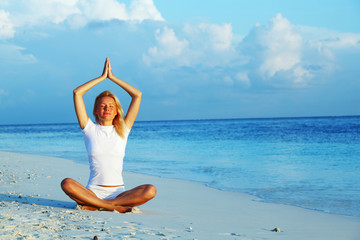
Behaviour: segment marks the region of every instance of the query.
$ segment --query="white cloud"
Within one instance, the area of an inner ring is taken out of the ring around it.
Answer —
[[[148,55],[143,56],[147,64],[167,64],[170,58],[177,67],[195,65],[210,66],[212,67],[226,65],[232,60],[238,57],[235,48],[235,43],[238,41],[233,34],[231,24],[215,25],[217,24],[199,24],[193,25],[189,24],[185,24],[183,29],[178,30],[175,34],[175,30],[164,27],[164,31],[157,30],[156,37],[157,45],[152,47],[148,50]]]
[[[81,0],[78,5],[81,10],[80,16],[81,16],[88,21],[99,20],[110,20],[114,19],[121,20],[128,20],[129,18],[126,7],[126,5],[115,0],[91,0],[89,1],[85,0]]]
[[[304,26],[297,26],[296,28],[301,35],[312,45],[323,48],[335,49],[354,48],[352,47],[359,48],[360,46],[360,33],[343,33],[331,30],[314,27]]]
[[[199,40],[203,43],[203,48],[209,48],[216,51],[222,51],[227,50],[231,48],[233,43],[234,35],[232,31],[232,27],[229,23],[221,25],[213,24],[207,24],[204,23],[196,25],[186,24],[184,27],[184,31],[188,36],[190,38]]]
[[[235,86],[233,85],[239,86],[243,88],[247,88],[251,87],[251,82],[248,76],[248,73],[244,72],[237,72],[233,78],[227,75],[225,76],[223,80],[226,84],[230,86]]]
[[[147,64],[167,62],[169,61],[176,62],[176,64],[181,66],[190,64],[189,61],[184,58],[184,54],[189,44],[187,40],[179,40],[175,34],[174,30],[166,27],[164,27],[162,32],[159,28],[156,32],[156,40],[158,45],[150,48],[148,51],[148,55],[143,55],[143,59]]]
[[[259,76],[269,84],[278,87],[304,87],[308,85],[308,82],[313,76],[309,70],[304,65],[304,41],[301,34],[297,30],[289,21],[280,14],[278,14],[273,18],[264,26],[257,24],[250,32],[239,46],[242,51],[250,60],[248,64],[243,67],[253,70],[251,71]]]
[[[341,33],[336,31],[314,27],[300,26],[295,26],[291,24],[289,20],[278,14],[265,25],[261,25],[257,24],[246,37],[239,47],[244,55],[249,57],[250,61],[244,67],[250,70],[253,75],[258,73],[266,84],[275,87],[293,87],[297,88],[308,87],[319,83],[319,81],[326,81],[327,76],[338,69],[337,64],[339,53],[348,51],[351,49],[360,50],[360,34],[352,33]]]
[[[128,9],[126,4],[118,2],[117,0],[79,0],[79,4],[77,5],[81,11],[80,15],[89,21],[108,20],[138,21],[141,22],[144,20],[164,21],[163,17],[154,4],[153,0],[132,0]]]
[[[37,61],[37,59],[31,54],[25,54],[22,52],[26,49],[24,48],[10,44],[0,44],[0,62],[12,63],[14,64],[33,63]]]
[[[115,0],[29,0],[25,1],[19,0],[14,0],[3,6],[11,16],[11,21],[15,27],[37,26],[50,23],[54,24],[67,23],[74,27],[80,27],[85,25],[91,21],[106,21],[111,20],[136,21],[141,22],[148,19],[149,20],[164,21],[160,13],[155,6],[153,0],[132,0],[128,9],[126,5]],[[2,22],[8,18],[4,10],[0,14],[0,27]],[[4,31],[0,28],[0,33]],[[6,26],[11,26],[7,24]]]
[[[269,24],[265,27],[257,27],[261,29],[259,29],[258,37],[259,45],[263,47],[263,62],[260,68],[260,72],[268,77],[272,77],[279,71],[284,70],[288,70],[292,69],[295,65],[299,64],[301,59],[301,55],[302,39],[300,35],[294,31],[292,26],[289,21],[279,14],[271,20]]]
[[[80,27],[85,25],[91,21],[106,21],[113,20],[130,21],[141,22],[145,20],[164,21],[163,17],[154,4],[153,0],[132,0],[128,9],[126,5],[115,0],[79,0],[78,4],[76,5],[80,11],[80,12],[71,16],[67,19],[68,23],[73,27]]]
[[[9,6],[12,16],[12,20],[17,27],[28,26],[33,26],[45,24],[50,23],[58,24],[63,22],[71,15],[80,13],[80,9],[76,6],[78,1],[76,0],[46,0],[29,0],[25,1],[13,0]]]
[[[9,17],[10,15],[11,14],[3,10],[0,10],[0,39],[4,39],[11,38],[14,36],[15,32],[14,26]]]
[[[160,21],[164,21],[164,20],[161,14],[154,5],[153,0],[133,0],[130,5],[129,10],[129,20],[133,20],[142,21],[147,19]]]
[[[248,88],[251,86],[251,82],[249,78],[247,73],[243,72],[238,72],[235,77],[238,83],[239,82],[243,87]]]
[[[238,46],[244,56],[246,56],[250,59],[249,63],[242,66],[246,69],[251,71],[252,75],[257,74],[268,86],[279,87],[293,87],[297,88],[308,87],[315,83],[315,78],[319,84],[319,79],[325,79],[325,75],[336,71],[337,54],[342,51],[346,51],[350,49],[360,49],[360,34],[350,33],[340,33],[335,31],[313,27],[299,26],[292,25],[288,19],[284,18],[281,14],[278,14],[265,25],[257,24]]]
[[[189,49],[190,53],[188,57],[194,65],[200,65],[209,67],[224,66],[230,65],[233,62],[241,61],[235,47],[241,40],[241,38],[233,33],[232,25],[228,23],[224,24],[206,24],[205,23],[192,25],[186,23],[183,29],[183,34],[185,38],[189,41]]]
[[[280,14],[277,15],[264,25],[256,24],[244,38],[233,33],[231,24],[185,24],[183,28],[174,30],[166,27],[162,30],[157,30],[156,37],[157,42],[142,58],[148,64],[153,64],[162,69],[186,66],[192,68],[201,69],[210,77],[221,79],[224,84],[245,87],[245,88],[262,86],[278,88],[299,88],[310,87],[316,84],[321,84],[321,81],[326,81],[328,75],[337,70],[337,54],[341,51],[346,51],[353,48],[360,49],[360,34],[350,33],[343,33],[310,27],[296,26]]]
[[[360,47],[360,34],[346,33],[338,35],[336,38],[332,39],[329,39],[325,45],[331,48],[343,48]]]
[[[165,27],[163,31],[158,30],[156,35],[157,45],[150,48],[147,55],[144,55],[144,61],[148,64],[155,64],[165,66],[171,64],[172,67],[190,66],[201,66],[207,68],[213,68],[208,71],[214,71],[214,75],[221,75],[221,71],[224,71],[224,82],[227,84],[236,84],[247,88],[252,86],[251,81],[248,76],[256,70],[256,75],[260,76],[274,86],[284,85],[295,87],[303,87],[307,86],[307,80],[311,79],[312,75],[303,65],[302,59],[303,49],[303,41],[302,37],[291,24],[287,19],[278,14],[277,16],[270,20],[266,26],[257,25],[242,42],[240,36],[235,36],[232,30],[231,24],[224,24],[220,25],[212,24],[195,24],[197,25],[186,24],[183,29],[175,34],[175,30]],[[239,52],[238,49],[247,49],[243,52]],[[178,35],[182,36],[181,41]]]
[[[225,76],[224,79],[223,79],[226,84],[231,86],[231,85],[235,84],[234,83],[233,79],[229,76]]]

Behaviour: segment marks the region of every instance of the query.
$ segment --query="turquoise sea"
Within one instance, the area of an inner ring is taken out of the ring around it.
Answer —
[[[360,218],[360,116],[343,117],[276,118],[268,119],[234,119],[212,120],[156,121],[136,122],[129,137],[125,160],[124,170],[168,178],[174,178],[200,182],[217,189],[245,192],[260,197],[263,201],[293,205],[314,210]],[[0,125],[0,151],[6,151],[53,156],[70,159],[87,165],[87,157],[81,131],[77,124],[59,123],[61,124]]]

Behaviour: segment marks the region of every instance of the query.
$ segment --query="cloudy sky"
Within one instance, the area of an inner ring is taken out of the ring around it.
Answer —
[[[115,75],[133,85],[143,92],[143,99],[138,120],[151,120],[284,117],[360,115],[360,2],[356,0],[310,0],[298,1],[276,0],[272,1],[262,0],[125,0],[0,0],[0,124],[76,122],[72,99],[72,90],[82,83],[101,75],[105,58],[109,57]],[[108,80],[87,93],[85,99],[89,114],[92,110],[93,99],[101,91],[111,89],[118,95],[126,110],[130,99],[123,90]]]

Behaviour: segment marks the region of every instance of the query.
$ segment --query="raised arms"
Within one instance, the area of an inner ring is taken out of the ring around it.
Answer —
[[[121,80],[114,76],[111,69],[110,62],[107,57],[104,67],[103,74],[99,77],[92,80],[80,86],[73,90],[74,105],[79,124],[81,129],[85,128],[89,118],[87,113],[83,99],[83,95],[94,86],[108,78],[125,90],[132,98],[129,108],[124,120],[127,126],[131,129],[138,113],[141,101],[141,97],[142,93],[138,90],[127,83]]]

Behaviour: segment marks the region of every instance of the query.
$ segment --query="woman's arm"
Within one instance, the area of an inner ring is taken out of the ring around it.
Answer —
[[[140,106],[142,94],[142,92],[122,80],[119,79],[113,75],[110,63],[110,62],[107,58],[108,66],[108,75],[107,77],[122,88],[130,95],[132,99],[124,120],[127,126],[131,129],[134,123],[138,113]]]
[[[87,123],[89,118],[86,111],[85,105],[83,99],[83,95],[90,89],[107,78],[108,76],[108,68],[109,64],[108,63],[108,59],[107,59],[104,66],[103,74],[99,77],[92,80],[80,86],[73,90],[73,97],[75,109],[78,121],[79,124],[81,129],[84,129]]]

